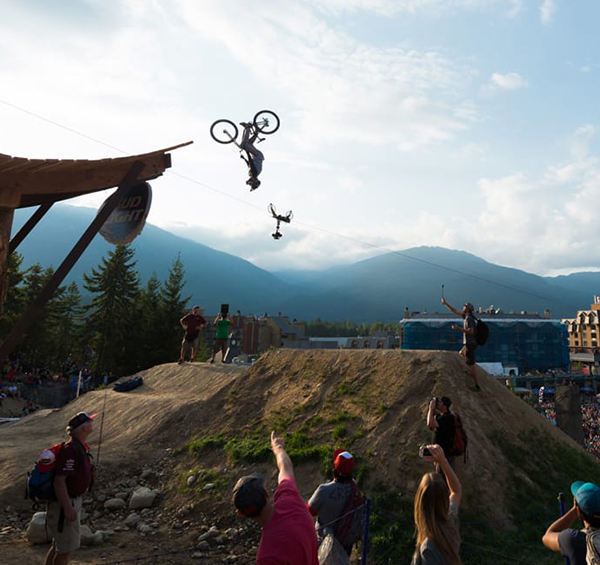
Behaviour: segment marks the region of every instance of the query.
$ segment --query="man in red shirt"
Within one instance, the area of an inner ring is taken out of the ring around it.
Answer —
[[[257,554],[257,565],[318,565],[318,544],[312,518],[297,488],[291,460],[284,449],[284,440],[271,433],[271,447],[275,456],[279,472],[277,488],[272,498],[263,486],[263,477],[258,473],[243,477],[236,484],[233,491],[232,500],[240,515],[254,519],[262,528],[261,539]]]
[[[89,415],[81,411],[68,422],[67,431],[71,438],[61,449],[56,458],[54,488],[57,500],[48,503],[46,517],[47,528],[53,539],[52,545],[46,556],[45,565],[67,565],[70,561],[70,554],[80,546],[80,518],[83,494],[87,491],[92,482],[92,467],[90,450],[85,442],[87,438],[93,431],[93,419],[97,414]]]
[[[191,349],[190,360],[191,362],[195,359],[199,338],[200,330],[205,327],[206,321],[200,313],[200,309],[199,306],[194,306],[192,312],[189,313],[180,320],[180,323],[184,329],[185,333],[182,343],[180,358],[178,362],[180,364],[184,362],[186,350]]]

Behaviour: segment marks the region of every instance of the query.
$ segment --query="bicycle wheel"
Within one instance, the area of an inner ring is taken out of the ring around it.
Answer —
[[[255,115],[253,119],[253,123],[255,127],[260,133],[267,134],[271,134],[276,132],[279,128],[280,124],[280,120],[278,116],[273,112],[268,110],[262,110]]]
[[[228,144],[234,142],[238,135],[238,128],[232,121],[225,119],[214,121],[210,128],[210,136],[217,142],[223,144]]]

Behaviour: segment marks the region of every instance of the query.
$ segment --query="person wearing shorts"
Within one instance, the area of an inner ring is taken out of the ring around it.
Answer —
[[[184,329],[185,333],[182,341],[179,364],[183,363],[185,359],[185,355],[188,350],[191,350],[189,358],[191,362],[195,359],[199,338],[200,330],[205,327],[206,321],[202,315],[201,315],[199,306],[194,306],[192,312],[189,313],[180,320],[180,323]]]
[[[49,533],[52,538],[52,544],[46,556],[45,565],[67,565],[70,561],[70,555],[80,546],[80,522],[83,494],[88,490],[92,483],[93,470],[89,448],[85,442],[87,438],[93,431],[93,419],[97,414],[90,415],[80,412],[68,422],[67,431],[71,439],[66,442],[56,457],[54,488],[57,500],[47,503],[46,524]]]
[[[222,356],[221,363],[225,363],[225,358],[227,350],[229,335],[229,329],[232,322],[231,317],[229,313],[225,314],[221,313],[215,318],[214,322],[216,329],[212,352],[212,357],[210,363],[214,363],[216,354],[220,349]]]

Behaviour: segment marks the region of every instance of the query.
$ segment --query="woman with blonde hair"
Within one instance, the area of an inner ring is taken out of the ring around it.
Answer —
[[[459,480],[445,457],[443,450],[439,445],[427,445],[430,455],[423,458],[433,462],[444,474],[430,472],[423,476],[415,496],[414,505],[414,517],[417,534],[416,548],[411,565],[461,565],[461,560],[459,555],[460,539],[458,524],[458,511],[462,494],[462,490]]]

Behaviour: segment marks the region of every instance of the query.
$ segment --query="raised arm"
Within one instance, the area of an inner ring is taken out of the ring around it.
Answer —
[[[428,447],[432,455],[433,461],[439,465],[445,475],[447,484],[450,492],[449,501],[455,505],[457,510],[458,510],[462,496],[462,488],[459,479],[448,462],[441,446],[437,445],[429,445]]]
[[[432,398],[429,404],[427,416],[427,425],[431,430],[438,428],[439,424],[435,418],[435,413],[437,402],[437,398]]]
[[[284,439],[276,436],[274,431],[271,432],[271,447],[276,459],[276,463],[279,471],[278,483],[287,478],[295,479],[294,474],[292,461],[284,448]]]
[[[578,517],[577,508],[575,503],[572,508],[548,527],[542,539],[543,544],[549,549],[556,552],[560,552],[561,551],[559,543],[559,534],[564,530],[570,528]]]
[[[446,298],[442,298],[441,301],[441,303],[445,306],[453,313],[458,316],[462,317],[462,312],[459,311],[451,305],[444,299]]]

